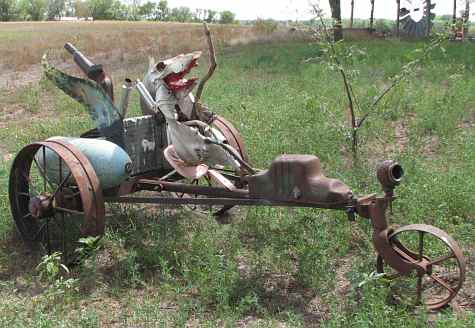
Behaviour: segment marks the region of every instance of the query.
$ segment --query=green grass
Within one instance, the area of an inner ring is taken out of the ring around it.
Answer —
[[[473,44],[449,44],[446,55],[437,53],[416,73],[415,78],[394,90],[363,130],[359,166],[350,167],[348,159],[349,142],[339,123],[346,124],[345,99],[338,75],[320,63],[304,63],[305,59],[321,55],[317,45],[299,43],[248,46],[219,55],[219,68],[205,90],[204,99],[211,109],[234,122],[244,137],[253,165],[264,168],[280,153],[308,153],[318,155],[327,175],[344,181],[358,194],[379,192],[374,165],[380,159],[395,158],[405,167],[406,178],[398,189],[392,222],[397,224],[428,223],[444,229],[459,242],[470,261],[465,289],[459,300],[464,306],[461,311],[445,310],[435,315],[390,304],[387,286],[378,281],[357,287],[375,267],[375,256],[371,241],[371,227],[364,218],[350,224],[342,213],[324,210],[258,208],[242,209],[229,224],[219,224],[214,219],[199,217],[190,212],[127,206],[112,206],[102,249],[96,259],[73,271],[79,290],[51,297],[51,287],[38,286],[37,260],[27,254],[15,235],[8,204],[7,189],[9,162],[0,162],[0,320],[0,326],[81,327],[111,326],[182,327],[187,323],[205,327],[246,325],[250,327],[306,327],[314,325],[328,327],[424,327],[469,327],[475,325],[474,298],[475,164],[475,69]],[[46,83],[23,91],[33,97],[17,95],[18,103],[32,112],[0,129],[0,138],[9,152],[16,153],[27,143],[56,135],[76,135],[92,126],[79,106]],[[407,53],[421,44],[390,41],[355,43],[369,54],[355,65],[360,74],[354,88],[366,100],[407,62]],[[405,141],[404,148],[394,129],[402,124]],[[130,115],[139,113],[136,95]],[[141,77],[142,65],[128,71]]]

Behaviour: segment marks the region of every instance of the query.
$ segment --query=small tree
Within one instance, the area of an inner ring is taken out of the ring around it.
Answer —
[[[82,0],[75,0],[74,5],[74,15],[77,17],[82,17],[86,18],[89,17],[90,12],[86,2]]]
[[[46,15],[48,20],[53,20],[57,17],[61,17],[65,9],[66,5],[66,4],[65,0],[49,0],[47,1],[46,10]]]
[[[10,21],[15,19],[17,15],[16,5],[16,1],[14,0],[0,0],[0,21]]]
[[[235,19],[235,14],[232,12],[227,10],[220,13],[220,21],[218,21],[222,24],[230,24],[234,23]]]
[[[124,4],[119,0],[114,0],[106,11],[104,19],[121,20],[135,20],[137,19],[134,6],[128,6]]]
[[[208,8],[207,13],[205,20],[207,23],[211,23],[215,22],[216,19],[217,11],[210,9],[209,10]]]
[[[133,21],[139,20],[140,0],[132,0],[130,5],[129,6],[125,6],[127,15],[126,16],[128,20],[135,20]],[[115,7],[120,8],[122,7],[122,3],[119,2],[121,1],[116,1],[120,3],[120,5],[114,2],[113,5]]]
[[[155,16],[155,20],[164,21],[168,20],[169,18],[169,13],[168,2],[165,0],[160,0],[156,7]]]
[[[106,13],[106,11],[110,8],[112,1],[96,0],[86,0],[86,5],[88,9],[88,16],[92,16],[94,20],[99,19],[105,19]]]
[[[149,1],[139,7],[138,12],[138,13],[142,18],[147,19],[149,20],[154,18],[154,13],[156,10],[156,4],[153,2]]]
[[[378,91],[378,95],[374,98],[361,101],[354,92],[353,83],[358,75],[358,71],[351,68],[356,58],[366,55],[364,51],[353,46],[347,46],[344,42],[340,41],[336,42],[329,37],[328,30],[318,7],[314,5],[314,10],[320,21],[320,27],[314,31],[317,39],[324,55],[322,58],[326,61],[328,67],[338,72],[341,77],[348,104],[348,111],[350,119],[350,131],[348,134],[351,141],[351,149],[354,161],[358,160],[359,136],[359,132],[371,115],[377,111],[382,102],[391,91],[412,75],[416,68],[427,60],[431,52],[438,48],[442,48],[442,43],[447,39],[447,35],[439,35],[427,44],[421,49],[416,49],[413,56],[413,60],[408,62],[401,68],[399,72],[392,77],[388,86],[383,89]]]
[[[44,0],[22,0],[19,4],[19,6],[21,14],[26,20],[39,21],[44,19],[46,11],[46,1]]]
[[[192,21],[193,17],[193,15],[189,7],[180,6],[182,7],[175,8],[171,9],[170,20],[180,22],[188,22]]]

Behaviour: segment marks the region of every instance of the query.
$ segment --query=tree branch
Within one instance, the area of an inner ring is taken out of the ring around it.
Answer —
[[[201,79],[197,88],[192,114],[192,117],[196,117],[197,106],[200,102],[203,90],[206,83],[212,76],[217,66],[215,51],[214,45],[212,40],[210,31],[207,24],[203,23],[204,28],[209,50],[209,68],[207,74]]]

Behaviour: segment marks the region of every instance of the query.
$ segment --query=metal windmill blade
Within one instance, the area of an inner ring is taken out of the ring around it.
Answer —
[[[428,36],[429,27],[428,24],[432,25],[432,21],[435,15],[431,12],[435,5],[434,0],[431,1],[427,0],[402,0],[401,5],[399,18],[402,28],[402,32],[407,36],[413,38],[422,38]]]
[[[42,61],[45,76],[64,92],[71,97],[83,105],[87,110],[92,120],[95,124],[102,136],[124,148],[123,131],[123,119],[119,111],[112,102],[109,97],[95,82],[71,76],[57,69],[48,63],[46,55],[44,55]]]

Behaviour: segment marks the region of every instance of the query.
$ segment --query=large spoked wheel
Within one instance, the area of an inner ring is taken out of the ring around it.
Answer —
[[[86,236],[98,236],[103,234],[105,210],[103,198],[98,179],[89,161],[77,148],[68,143],[56,140],[32,143],[23,148],[16,157],[11,168],[9,184],[9,195],[12,214],[18,231],[26,244],[32,248],[51,253],[55,251],[61,252],[64,263],[71,264],[78,259],[76,250],[79,238]]]
[[[456,295],[462,286],[465,278],[465,261],[462,251],[454,240],[445,232],[433,226],[421,224],[414,224],[397,229],[388,237],[393,248],[402,260],[416,265],[416,269],[409,274],[404,276],[388,267],[380,255],[377,259],[377,269],[380,273],[385,272],[390,280],[394,299],[399,303],[407,305],[424,305],[431,310],[439,309],[447,305]]]

